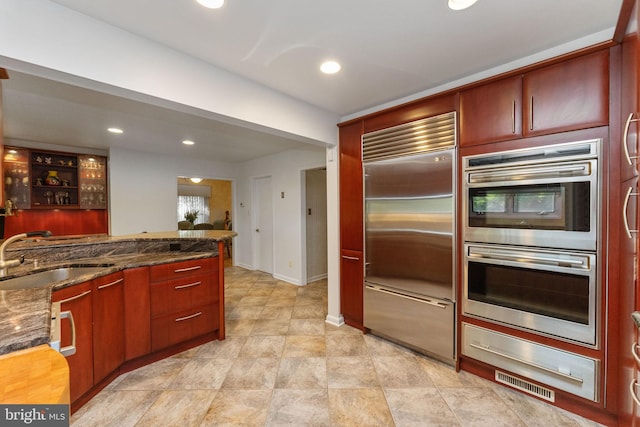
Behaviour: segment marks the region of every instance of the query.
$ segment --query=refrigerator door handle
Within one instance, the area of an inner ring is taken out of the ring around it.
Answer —
[[[395,292],[389,291],[380,287],[376,286],[367,285],[366,287],[372,290],[402,298],[417,302],[425,303],[439,308],[446,309],[449,304],[447,304],[437,301],[426,298],[419,298]]]

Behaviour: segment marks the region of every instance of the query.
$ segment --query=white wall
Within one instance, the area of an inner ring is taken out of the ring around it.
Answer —
[[[252,179],[258,177],[271,176],[273,192],[274,238],[274,277],[295,284],[305,283],[302,270],[302,236],[303,230],[301,217],[305,202],[302,198],[304,191],[302,184],[302,170],[325,166],[325,149],[310,146],[309,149],[291,150],[245,163],[240,166],[234,210],[235,214],[234,228],[240,234],[234,243],[235,251],[234,264],[253,269],[255,265],[252,248],[253,242]],[[281,199],[281,192],[286,196]]]
[[[305,283],[302,268],[302,243],[303,239],[302,212],[304,208],[302,170],[323,167],[325,163],[325,149],[312,147],[302,150],[292,150],[241,164],[232,164],[171,157],[114,148],[109,153],[110,235],[124,235],[133,233],[174,230],[176,226],[177,177],[195,175],[206,177],[231,180],[235,183],[233,214],[234,229],[239,234],[234,240],[234,264],[250,269],[254,268],[253,252],[252,179],[261,176],[272,176],[274,216],[274,277],[295,284]],[[280,197],[282,191],[286,194],[284,199]]]
[[[120,149],[112,149],[109,153],[110,230],[110,235],[124,235],[133,233],[176,230],[177,177],[197,175],[202,177],[235,180],[236,165],[218,162],[171,157]]]

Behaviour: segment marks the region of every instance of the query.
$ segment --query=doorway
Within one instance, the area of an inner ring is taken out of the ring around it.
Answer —
[[[215,228],[233,230],[233,180],[199,178],[195,179],[184,177],[178,177],[177,182],[178,195],[177,204],[177,213],[178,229],[200,228],[204,229]],[[233,244],[229,241],[224,251],[225,266],[232,266]],[[186,221],[185,212],[198,212],[195,218],[190,224]]]
[[[306,254],[305,256],[306,264],[306,283],[316,281],[327,277],[327,201],[326,168],[319,168],[304,171],[305,207],[303,215],[305,226],[305,231],[306,243],[304,246]]]
[[[253,178],[253,196],[255,209],[254,220],[254,261],[255,269],[269,274],[273,274],[273,205],[273,196],[271,178],[270,176]]]

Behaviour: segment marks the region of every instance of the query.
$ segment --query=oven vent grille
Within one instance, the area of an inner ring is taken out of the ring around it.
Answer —
[[[523,380],[500,371],[495,370],[495,380],[500,383],[508,385],[512,387],[550,402],[555,402],[555,395],[554,391]]]
[[[363,162],[381,159],[422,153],[437,149],[452,147],[456,145],[456,112],[447,113],[364,134],[362,138]]]

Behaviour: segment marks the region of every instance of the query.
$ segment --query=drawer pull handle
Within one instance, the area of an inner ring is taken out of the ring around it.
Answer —
[[[637,385],[636,379],[632,379],[631,383],[630,384],[629,389],[631,396],[637,405],[640,406],[640,400],[637,395],[635,389]]]
[[[351,260],[358,261],[361,259],[359,257],[347,256],[343,255],[342,258],[347,260]]]
[[[544,366],[529,362],[523,360],[513,356],[491,349],[490,346],[483,346],[472,343],[470,343],[470,346],[479,350],[485,351],[501,357],[524,364],[551,374],[559,376],[566,379],[580,383],[584,383],[582,379],[555,370]]]
[[[629,187],[627,191],[624,199],[622,211],[623,217],[623,223],[626,234],[628,239],[632,239],[632,233],[638,233],[638,230],[634,230],[630,229],[628,215],[627,213],[630,197],[634,196],[635,197],[639,197],[640,193],[636,192],[632,192],[634,187]]]
[[[639,356],[637,351],[640,347],[635,341],[632,345],[631,350],[632,355],[638,364],[640,364],[640,356]]]
[[[70,322],[71,338],[71,345],[60,348],[60,352],[64,357],[70,356],[75,354],[77,349],[76,346],[76,331],[74,319],[71,310],[67,311],[60,312],[60,319],[68,318]]]
[[[60,304],[62,304],[78,299],[87,295],[91,293],[91,290],[88,290],[72,297],[59,301]]]
[[[366,288],[371,290],[393,296],[406,299],[415,302],[431,305],[439,308],[446,309],[449,305],[425,298],[417,298],[410,296],[388,291],[377,286],[366,285]]]
[[[187,316],[175,319],[175,322],[179,322],[191,319],[199,316],[202,315],[202,312],[197,312],[197,313]]]
[[[110,287],[119,283],[123,282],[124,279],[122,278],[119,279],[110,283],[105,284],[100,286],[98,286],[98,290],[102,290],[102,289]]]
[[[192,271],[197,270],[202,268],[202,266],[193,266],[195,267],[190,267],[179,269],[174,270],[174,273],[178,273]]]
[[[173,288],[177,290],[180,289],[188,288],[200,285],[203,282],[197,281],[199,282],[196,282],[188,284],[176,286]]]
[[[638,157],[636,156],[630,156],[628,144],[628,135],[631,122],[636,122],[640,121],[640,119],[633,119],[635,113],[630,113],[626,121],[623,136],[622,143],[624,150],[625,157],[628,163],[631,167],[633,164],[632,159],[637,161]]]

